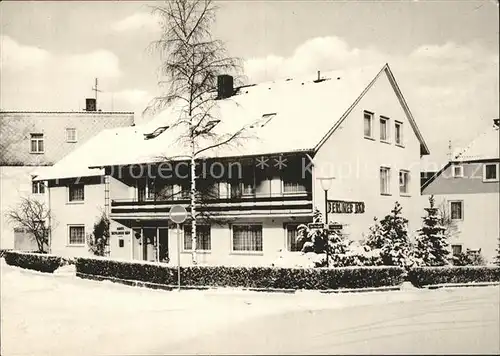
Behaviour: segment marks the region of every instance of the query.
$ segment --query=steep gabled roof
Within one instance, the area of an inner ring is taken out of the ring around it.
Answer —
[[[385,73],[388,77],[416,135],[420,141],[423,153],[428,154],[428,149],[388,65],[380,67],[367,67],[351,70],[324,72],[320,81],[310,77],[278,80],[240,88],[236,94],[230,98],[219,101],[212,116],[222,119],[213,128],[213,132],[223,135],[236,132],[243,127],[247,128],[244,134],[245,138],[232,145],[227,145],[205,151],[205,157],[225,157],[266,155],[302,151],[313,152],[319,149],[327,137],[331,135],[378,78]],[[91,140],[75,154],[73,160],[90,167],[96,167],[157,162],[167,157],[179,159],[188,155],[187,146],[178,138],[185,135],[184,127],[174,125],[183,113],[178,107],[172,106],[145,124],[121,129],[106,130]],[[71,173],[58,163],[54,167],[54,174]],[[63,165],[74,165],[68,156]],[[167,128],[157,135],[159,127]]]
[[[453,164],[467,162],[490,160],[500,160],[499,148],[500,134],[498,126],[492,126],[486,130],[469,143],[466,147],[456,153],[454,157],[420,187],[422,191],[426,188],[449,167]]]

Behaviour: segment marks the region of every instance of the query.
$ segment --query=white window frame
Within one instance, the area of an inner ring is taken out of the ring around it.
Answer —
[[[45,145],[44,138],[45,138],[43,133],[30,133],[30,153],[35,154],[43,154],[45,151]],[[36,150],[32,150],[33,146],[33,142],[36,142]],[[39,150],[39,145],[40,141],[42,143],[43,149],[41,150]],[[33,137],[36,136],[38,137]]]
[[[409,196],[410,194],[410,183],[411,179],[410,172],[409,170],[400,170],[399,173],[399,191],[401,196]],[[401,181],[401,177],[404,177],[404,183],[402,186]],[[405,185],[406,187],[406,191],[402,191],[401,188]]]
[[[455,246],[459,246],[460,248],[460,253],[463,253],[463,244],[459,243],[453,243],[455,244],[450,244],[450,248],[452,256],[456,256],[457,255],[453,254],[453,247]]]
[[[384,116],[380,116],[379,119],[379,131],[380,141],[386,143],[390,143],[390,118]],[[381,138],[383,130],[382,129],[382,122],[386,123],[385,124],[385,134],[386,136],[384,140],[382,137]]]
[[[84,203],[85,199],[85,185],[83,184],[72,184],[67,187],[67,202],[71,204],[80,204]],[[76,187],[80,187],[81,186],[83,190],[83,199],[79,200],[71,200],[71,189]]]
[[[76,128],[66,128],[66,142],[71,143],[76,143],[78,140],[77,136],[77,132]],[[74,132],[74,137],[71,137],[70,132]]]
[[[43,181],[32,181],[32,194],[41,195],[45,194],[45,185]],[[43,189],[43,193],[42,191]]]
[[[484,163],[483,166],[483,181],[486,182],[498,182],[499,180],[499,163]],[[496,176],[497,177],[488,179],[486,176],[486,167],[488,166],[492,166],[492,165],[496,167]]]
[[[387,183],[386,185],[387,191],[382,191],[382,189],[380,189],[380,194],[383,195],[391,195],[391,168],[386,166],[381,166],[379,170],[379,182],[380,188],[382,185],[382,171],[387,171]]]
[[[449,200],[448,203],[449,204],[450,218],[453,221],[463,221],[464,219],[464,204],[463,200]],[[452,212],[453,214],[452,207],[452,203],[460,203],[461,207],[460,212],[461,210],[461,217],[459,218],[453,218]]]
[[[183,234],[182,245],[182,251],[185,252],[191,252],[193,251],[192,244],[192,240],[191,243],[191,249],[186,249],[185,246],[186,230],[186,226],[188,229],[192,228],[190,224],[183,226],[183,231],[182,229]],[[205,249],[197,248],[196,251],[199,252],[211,252],[212,242],[211,224],[202,224],[201,225],[197,225],[197,230],[199,226],[208,226],[209,235],[210,239],[210,249]]]
[[[374,116],[375,116],[373,112],[368,111],[364,110],[366,111],[363,111],[363,132],[364,138],[371,139],[373,140],[374,138]],[[368,135],[366,135],[365,130],[365,120],[367,116],[367,114],[370,118],[370,134]]]
[[[68,224],[67,235],[67,246],[76,247],[82,247],[86,245],[85,225],[83,224],[70,224],[69,226]],[[71,232],[71,228],[83,228],[83,243],[75,244],[77,243],[71,243],[71,239],[70,237]]]
[[[231,253],[234,254],[244,254],[259,255],[263,255],[264,251],[264,230],[263,223],[257,223],[259,222],[255,223],[242,223],[234,224],[230,225],[231,235],[231,242],[230,240],[231,248]],[[236,226],[257,226],[261,228],[262,244],[262,250],[235,250],[234,247],[234,227]]]
[[[397,146],[404,147],[404,141],[403,122],[399,121],[395,121],[394,128],[394,141]],[[398,142],[397,136],[397,132],[398,132],[397,128],[399,125],[399,140]]]
[[[452,174],[453,178],[463,178],[464,176],[464,170],[462,165],[458,164],[453,164],[452,167]],[[459,169],[459,173],[457,175],[455,169],[457,168]]]

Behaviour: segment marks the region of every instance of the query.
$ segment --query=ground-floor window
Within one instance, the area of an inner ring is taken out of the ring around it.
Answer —
[[[456,256],[462,253],[462,245],[451,245],[452,251],[452,255],[455,256]]]
[[[286,233],[286,237],[287,249],[290,252],[296,252],[301,251],[301,247],[297,240],[299,236],[297,230],[298,224],[287,224],[285,228]]]
[[[202,250],[207,251],[211,250],[211,232],[210,225],[196,225],[197,245],[197,250]],[[184,227],[184,250],[193,250],[192,232],[192,228],[190,224],[186,224]]]
[[[233,251],[249,251],[258,252],[263,251],[262,225],[233,225],[232,247]]]
[[[82,225],[70,225],[69,228],[69,237],[68,241],[69,245],[84,245],[85,243],[85,227]]]

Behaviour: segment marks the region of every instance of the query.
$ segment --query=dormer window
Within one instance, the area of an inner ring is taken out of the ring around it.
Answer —
[[[257,120],[255,123],[250,126],[250,128],[263,127],[271,121],[276,115],[276,113],[269,113],[267,114],[263,114],[261,119]]]
[[[463,166],[461,165],[453,165],[452,168],[452,174],[454,178],[462,178],[464,174],[463,171]]]
[[[151,133],[144,134],[144,139],[146,140],[150,139],[154,139],[155,138],[161,134],[167,129],[170,127],[168,126],[161,126],[163,127],[159,127],[156,129]]]

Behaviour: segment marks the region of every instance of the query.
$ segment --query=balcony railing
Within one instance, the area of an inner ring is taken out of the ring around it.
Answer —
[[[197,206],[197,211],[216,216],[233,217],[270,216],[307,216],[311,215],[313,210],[311,193],[302,193],[300,194],[282,194],[274,196],[246,196],[235,198],[229,198],[211,199],[200,202]],[[112,200],[111,205],[111,217],[115,219],[161,218],[166,218],[170,209],[173,205],[183,205],[189,212],[190,204],[190,200],[186,199],[155,201],[152,200],[140,201],[130,199],[128,200]]]

